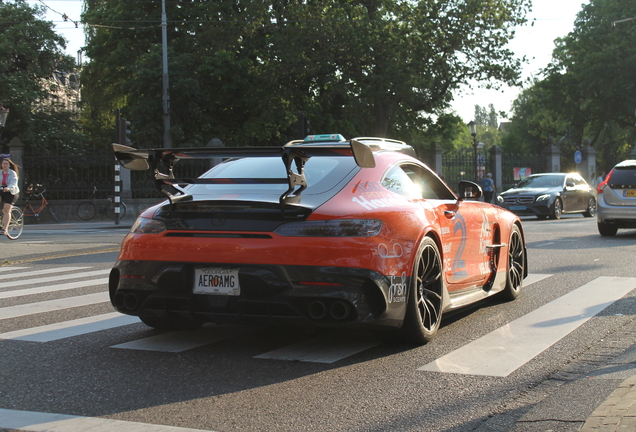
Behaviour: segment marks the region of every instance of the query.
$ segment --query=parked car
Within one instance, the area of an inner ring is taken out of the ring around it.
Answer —
[[[582,213],[586,217],[593,217],[596,212],[596,191],[577,173],[543,173],[529,176],[525,178],[512,188],[505,191],[497,196],[497,204],[518,215],[527,216],[535,216],[540,219],[550,218],[555,219],[560,219],[562,214],[569,213]]]
[[[603,236],[614,236],[619,228],[636,228],[636,160],[626,160],[614,166],[608,175],[605,181],[598,185],[598,212],[597,216],[598,228],[599,233]]]
[[[457,197],[436,174],[414,157],[413,148],[402,142],[377,138],[344,139],[341,135],[314,136],[279,147],[164,149],[137,150],[114,144],[116,156],[124,166],[133,169],[151,168],[157,186],[168,195],[168,200],[144,211],[123,241],[121,251],[108,279],[111,302],[119,312],[138,316],[145,324],[158,329],[192,329],[206,322],[251,324],[270,323],[304,324],[333,327],[356,326],[391,329],[410,342],[423,344],[435,337],[443,314],[495,295],[512,300],[518,296],[528,271],[524,233],[519,218],[506,210],[477,200],[483,193],[476,183],[463,181]],[[183,158],[229,158],[196,179],[175,178],[174,163]]]

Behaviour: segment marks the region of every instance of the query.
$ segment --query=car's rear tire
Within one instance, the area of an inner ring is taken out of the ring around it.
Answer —
[[[524,243],[520,228],[515,224],[512,229],[508,246],[508,255],[506,286],[501,295],[504,300],[515,300],[519,295],[522,288],[526,261]]]
[[[550,218],[552,219],[556,219],[556,220],[560,219],[562,214],[563,210],[562,202],[560,198],[556,198],[552,206],[551,211]]]
[[[156,329],[161,330],[175,331],[176,330],[193,330],[201,327],[202,323],[190,320],[186,320],[173,318],[163,317],[139,317],[142,322],[147,325]]]
[[[587,210],[583,213],[584,217],[592,217],[596,215],[596,201],[594,198],[590,197],[588,201],[588,205]]]
[[[600,222],[598,222],[598,230],[601,236],[615,236],[617,232],[618,228],[615,225],[611,224],[607,224]]]
[[[401,339],[407,342],[422,345],[432,340],[437,333],[440,326],[442,317],[443,295],[444,284],[443,279],[443,268],[439,250],[434,240],[429,237],[424,237],[416,255],[408,296],[405,319],[400,332]]]

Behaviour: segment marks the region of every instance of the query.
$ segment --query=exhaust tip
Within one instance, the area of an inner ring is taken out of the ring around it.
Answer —
[[[315,320],[319,320],[324,318],[327,313],[327,309],[325,304],[321,301],[314,301],[309,304],[308,313],[310,317]]]
[[[341,301],[335,301],[330,307],[330,314],[333,319],[337,320],[341,320],[346,319],[349,315],[351,310],[350,306],[346,303]]]
[[[138,300],[136,294],[132,294],[128,293],[130,294],[126,294],[123,300],[123,305],[126,309],[131,310],[133,310],[137,308],[138,304]]]

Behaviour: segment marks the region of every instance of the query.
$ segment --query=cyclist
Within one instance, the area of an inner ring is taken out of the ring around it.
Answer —
[[[3,212],[4,212],[0,227],[0,235],[5,235],[5,230],[9,225],[11,217],[11,212],[13,205],[17,199],[19,191],[18,182],[19,168],[14,162],[7,158],[3,158],[1,165],[0,178],[1,182],[0,201],[3,205]]]

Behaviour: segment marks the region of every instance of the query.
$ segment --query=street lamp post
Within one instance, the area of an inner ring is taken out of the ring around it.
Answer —
[[[470,121],[467,125],[469,132],[473,139],[474,159],[474,179],[476,183],[478,180],[477,150],[478,144],[476,139],[477,129],[477,125],[474,121]]]

